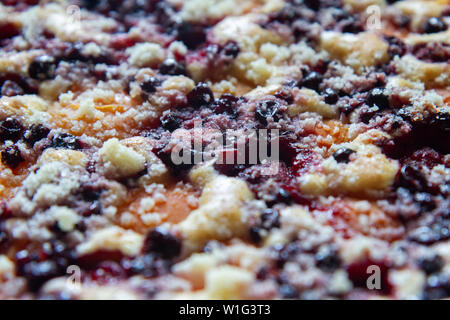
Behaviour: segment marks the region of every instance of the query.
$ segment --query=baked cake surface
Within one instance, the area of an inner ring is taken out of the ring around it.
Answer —
[[[364,0],[125,0],[70,1],[1,0],[0,9],[0,298],[22,299],[441,299],[450,297],[450,90],[450,6],[447,0],[422,1]],[[251,162],[251,133],[260,142],[273,143],[275,160],[268,162],[259,157]],[[241,150],[248,151],[242,163],[235,160]],[[226,140],[232,134],[245,139]],[[177,155],[188,161],[177,162]]]

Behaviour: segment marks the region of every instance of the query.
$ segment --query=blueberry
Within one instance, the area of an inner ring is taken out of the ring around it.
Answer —
[[[214,102],[214,96],[210,88],[204,83],[199,83],[188,93],[187,98],[189,106],[191,106],[197,108],[204,106],[208,106],[210,104]]]
[[[349,17],[344,23],[342,27],[342,32],[345,33],[351,33],[356,34],[364,31],[363,27],[360,21],[353,17]]]
[[[9,238],[5,231],[0,230],[0,250],[4,244],[6,244],[9,240]]]
[[[150,231],[145,238],[143,251],[147,253],[152,253],[160,256],[166,259],[170,259],[176,257],[181,253],[182,245],[180,240],[171,234],[164,230],[160,228],[155,228]]]
[[[223,94],[217,101],[217,102],[214,106],[214,111],[216,114],[227,113],[232,115],[236,115],[237,113],[237,106],[239,99],[239,98],[231,94]]]
[[[66,149],[75,150],[81,149],[81,144],[79,140],[74,136],[70,134],[66,133],[62,133],[55,135],[52,140],[51,147],[56,148],[62,148]]]
[[[445,23],[441,18],[433,17],[426,21],[423,27],[424,32],[427,33],[435,33],[444,31],[448,28],[447,27]]]
[[[260,232],[260,228],[259,228],[255,226],[250,228],[249,233],[251,241],[256,244],[260,243],[262,239]]]
[[[14,23],[10,22],[3,21],[1,22],[0,23],[0,41],[6,39],[10,39],[20,34],[20,29]]]
[[[35,143],[47,137],[50,131],[51,130],[47,128],[40,124],[33,124],[24,134],[24,141],[28,143],[30,146],[34,146]]]
[[[234,58],[236,58],[240,51],[240,49],[238,45],[235,41],[229,41],[223,46],[222,51],[226,56],[230,56]]]
[[[450,296],[450,282],[448,278],[444,273],[440,275],[433,275],[429,277],[424,290],[424,299],[429,300],[434,300],[439,299],[446,298]]]
[[[262,102],[258,105],[258,106],[255,113],[255,118],[263,125],[267,125],[268,123],[268,118],[272,118],[276,123],[280,118],[279,103],[273,100],[266,100]]]
[[[20,275],[27,279],[29,287],[31,291],[38,291],[39,289],[46,281],[58,276],[62,274],[56,262],[52,261],[43,261],[41,262],[33,261],[26,264],[23,268],[23,273]]]
[[[397,184],[410,190],[414,192],[418,191],[422,191],[426,190],[427,186],[427,182],[426,178],[421,170],[419,166],[413,163],[411,164],[407,163],[402,166],[397,176]]]
[[[385,109],[389,108],[389,101],[388,97],[384,94],[383,89],[379,88],[374,88],[376,89],[372,89],[368,96],[366,101],[369,106],[373,106],[375,105],[379,107],[381,109]]]
[[[162,275],[167,273],[169,269],[169,264],[167,260],[164,260],[152,254],[145,254],[145,255],[137,257],[133,259],[126,259],[121,262],[122,266],[129,274],[134,275],[141,275],[145,277],[154,277]]]
[[[1,159],[2,163],[12,169],[14,169],[20,165],[20,163],[24,162],[25,161],[21,155],[19,148],[15,145],[13,145],[5,148],[1,153]]]
[[[150,94],[156,92],[158,86],[159,87],[161,85],[162,81],[154,77],[147,77],[140,85],[141,89],[146,93]]]
[[[379,107],[381,109],[385,109],[389,108],[389,98],[384,94],[383,89],[379,88],[376,88],[371,90],[368,96],[366,101],[368,105],[372,107],[375,105]]]
[[[191,50],[196,48],[202,44],[206,41],[206,32],[204,26],[187,22],[183,22],[178,26],[177,31],[177,40],[181,41]]]
[[[17,120],[13,118],[9,117],[4,120],[0,122],[0,140],[2,141],[11,140],[15,142],[16,141],[21,137],[21,134],[23,130],[23,127],[21,123]]]
[[[179,63],[173,59],[166,59],[166,60],[162,62],[159,68],[159,72],[162,74],[167,75],[173,75],[171,76],[178,75],[187,75],[187,72],[185,66],[180,63]]]
[[[339,98],[338,94],[332,89],[330,88],[326,88],[324,92],[324,99],[326,103],[331,105],[336,104]]]
[[[331,246],[326,245],[321,247],[320,248],[317,253],[315,257],[316,263],[319,268],[326,271],[333,271],[340,267],[341,264],[341,260],[338,254],[337,249]]]
[[[80,191],[80,195],[83,200],[89,202],[95,201],[100,199],[102,191],[103,191],[102,188],[95,186],[88,184],[90,185],[83,185]]]
[[[161,125],[164,129],[169,131],[172,132],[179,128],[180,128],[181,124],[182,124],[183,120],[176,115],[175,112],[170,112],[163,115],[160,120],[161,121]]]
[[[310,89],[314,90],[318,92],[319,91],[319,87],[323,80],[323,76],[320,74],[314,71],[312,72],[311,72],[303,78],[302,83],[303,86]]]
[[[318,11],[320,8],[320,1],[318,0],[303,0],[304,4],[309,8],[315,11]]]
[[[296,288],[289,284],[282,284],[279,289],[280,291],[281,296],[285,299],[294,299],[298,298],[299,294],[298,290]]]
[[[351,160],[349,158],[351,154],[355,153],[355,151],[348,148],[341,148],[334,152],[332,156],[338,163],[347,163]]]
[[[53,57],[46,55],[37,57],[34,61],[32,61],[28,69],[28,73],[31,78],[39,80],[46,80],[54,78],[55,74],[56,65],[56,61]]]
[[[402,56],[406,53],[407,49],[406,44],[398,38],[393,36],[386,36],[385,39],[388,43],[389,44],[388,53],[390,57],[398,56]]]
[[[279,228],[280,226],[280,218],[279,214],[276,210],[272,209],[265,209],[261,214],[261,227],[267,230],[271,230],[273,228]]]
[[[440,256],[436,255],[434,256],[421,258],[418,262],[418,264],[422,270],[424,270],[426,274],[432,274],[440,271],[444,265],[444,261],[443,260]]]

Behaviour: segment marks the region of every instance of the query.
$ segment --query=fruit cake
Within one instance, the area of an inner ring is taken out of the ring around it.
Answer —
[[[367,0],[56,0],[0,0],[0,299],[442,299],[450,297],[450,3],[446,0],[423,1]],[[277,145],[276,160],[219,161],[251,148],[247,132],[258,132],[257,140]],[[213,143],[230,132],[241,138],[224,144]],[[191,161],[176,161],[179,151]]]

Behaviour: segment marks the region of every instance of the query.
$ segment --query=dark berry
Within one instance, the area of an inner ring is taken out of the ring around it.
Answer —
[[[290,24],[294,22],[299,16],[297,10],[294,9],[293,6],[289,5],[285,5],[282,9],[270,15],[270,22],[276,22],[274,21],[284,24]]]
[[[444,31],[448,28],[447,27],[445,23],[441,18],[433,17],[426,21],[423,27],[423,31],[426,33],[435,33]]]
[[[36,291],[48,280],[61,275],[61,271],[56,262],[49,260],[51,261],[44,261],[40,262],[36,261],[32,261],[24,265],[22,272],[20,275],[26,278],[28,282],[28,285],[31,291]]]
[[[81,144],[79,140],[74,136],[70,134],[66,133],[62,133],[55,135],[52,140],[51,147],[56,148],[62,148],[66,149],[75,150],[81,149]]]
[[[435,63],[446,62],[450,60],[450,47],[442,43],[434,42],[429,42],[431,43],[418,44],[412,47],[411,52],[420,60]]]
[[[372,107],[372,106],[376,105],[377,106],[381,109],[385,109],[389,108],[389,101],[388,97],[384,94],[383,89],[379,88],[372,89],[368,96],[366,101],[368,105]]]
[[[175,163],[173,158],[172,157],[172,152],[169,151],[171,150],[161,150],[157,152],[157,155],[170,170],[171,172],[174,176],[178,176],[184,172],[184,171],[189,170],[194,166],[194,152],[193,150],[189,150],[189,160],[188,162],[184,161],[184,154],[185,150],[184,149],[180,151],[179,155],[181,158],[182,162],[180,163]]]
[[[351,154],[355,153],[355,151],[348,148],[341,148],[334,152],[332,156],[338,163],[347,163],[351,160],[349,158]]]
[[[278,256],[276,260],[276,264],[278,268],[282,268],[286,262],[292,259],[300,250],[298,243],[294,242],[292,242],[285,245],[276,245],[274,249],[278,252]]]
[[[450,295],[450,281],[447,275],[443,274],[438,275],[434,275],[429,277],[424,290],[424,294],[423,298],[427,300],[435,300],[444,298],[448,298]]]
[[[444,264],[443,258],[437,255],[436,255],[434,256],[421,258],[418,262],[418,264],[423,271],[427,274],[432,274],[438,272],[443,268]]]
[[[159,87],[161,85],[162,81],[154,77],[150,77],[146,79],[140,85],[141,89],[146,93],[150,94],[156,92],[158,86]]]
[[[320,2],[322,1],[314,0],[303,0],[304,4],[309,8],[315,11],[319,10],[320,8]]]
[[[16,141],[21,137],[21,134],[23,130],[23,127],[21,123],[17,120],[13,118],[10,117],[0,122],[0,140],[2,141],[11,140],[15,142]]]
[[[357,20],[356,18],[350,17],[344,21],[342,27],[342,32],[345,33],[351,33],[356,34],[364,31],[363,25],[362,25],[361,21]]]
[[[223,46],[222,51],[226,56],[230,56],[234,58],[236,58],[240,51],[240,49],[238,45],[235,41],[229,41]]]
[[[100,199],[103,189],[100,187],[92,185],[82,185],[80,192],[80,195],[83,201],[92,202]]]
[[[299,296],[299,292],[296,288],[289,284],[283,284],[281,285],[280,286],[280,295],[285,299],[297,299]]]
[[[255,118],[263,125],[267,125],[268,123],[268,118],[272,118],[275,122],[279,121],[280,117],[280,113],[279,108],[280,106],[278,102],[273,100],[265,100],[259,104],[255,112]]]
[[[171,234],[164,230],[160,228],[155,228],[148,233],[145,239],[143,251],[147,253],[151,253],[159,255],[166,259],[170,259],[178,256],[181,252],[182,245],[180,240]]]
[[[374,107],[371,107],[364,105],[358,110],[359,112],[359,120],[364,123],[368,124],[375,116],[377,114],[378,108]],[[346,110],[342,111],[347,114],[351,112],[353,110],[353,106],[349,106],[348,110]]]
[[[189,23],[190,22],[183,22],[178,26],[177,31],[177,39],[181,41],[191,50],[196,48],[202,44],[206,41],[206,34],[205,27],[201,25]]]
[[[409,27],[411,22],[411,18],[408,16],[401,14],[400,15],[396,15],[393,20],[393,23],[397,26],[401,28],[407,28]]]
[[[272,209],[265,209],[261,214],[261,226],[263,229],[270,230],[273,228],[279,228],[280,226],[280,218],[279,214],[276,210]]]
[[[22,157],[19,149],[16,145],[12,145],[5,148],[1,153],[1,160],[3,164],[13,169],[19,166],[24,161],[23,157]]]
[[[214,111],[216,114],[227,113],[232,115],[236,115],[237,113],[237,106],[239,99],[239,98],[231,94],[223,94],[217,101],[215,105],[214,106]]]
[[[154,277],[162,275],[167,273],[169,269],[169,264],[167,260],[164,260],[152,254],[145,254],[145,255],[137,257],[133,259],[124,259],[121,264],[123,268],[128,273],[132,275],[141,275],[145,277]]]
[[[0,41],[5,39],[9,39],[20,34],[20,29],[14,24],[10,22],[5,21],[1,21],[3,22],[0,22]]]
[[[341,260],[336,249],[332,246],[327,245],[319,248],[318,252],[316,254],[315,258],[317,266],[321,269],[327,271],[333,271],[340,267],[341,263]]]
[[[207,106],[213,102],[214,102],[214,97],[213,93],[206,83],[198,83],[187,95],[188,105],[197,108],[204,106]]]
[[[339,99],[339,97],[337,93],[332,89],[330,88],[326,88],[323,95],[324,96],[324,100],[326,103],[331,105],[336,104],[336,103]]]
[[[179,128],[180,128],[181,124],[182,124],[183,120],[174,113],[176,112],[168,112],[170,113],[166,113],[161,117],[160,122],[161,120],[161,125],[164,129],[169,131],[172,132]]]
[[[166,59],[166,60],[162,62],[159,68],[159,72],[162,74],[167,75],[173,75],[171,76],[178,75],[187,75],[187,72],[185,66],[180,63],[179,63],[173,59]]]
[[[53,57],[46,55],[37,57],[34,61],[32,61],[28,69],[28,73],[31,78],[39,80],[46,80],[54,78],[55,74],[56,65],[56,61]]]
[[[407,49],[406,44],[398,38],[393,36],[389,36],[385,37],[385,39],[388,43],[389,44],[388,53],[391,58],[395,56],[402,56],[406,53]]]
[[[260,243],[262,239],[260,232],[260,228],[255,226],[254,226],[250,228],[249,233],[251,241],[256,244]]]
[[[323,76],[321,74],[314,71],[312,72],[311,72],[304,77],[302,81],[302,86],[316,91],[318,92],[319,91],[319,87],[323,80]]]
[[[283,188],[280,188],[277,193],[277,199],[279,202],[288,204],[292,202],[292,197],[289,191]]]
[[[30,146],[34,146],[35,143],[47,137],[50,131],[51,130],[47,128],[40,124],[33,124],[24,134],[24,141],[28,143]]]
[[[5,231],[0,230],[0,250],[4,244],[6,244],[9,240],[9,238]]]
[[[99,200],[95,200],[93,201],[88,203],[87,206],[83,207],[82,205],[80,206],[81,212],[79,213],[85,217],[89,217],[93,215],[101,215],[102,213],[102,206],[100,201]]]
[[[157,1],[153,13],[154,16],[158,25],[162,26],[165,32],[169,33],[173,33],[174,30],[173,30],[177,23],[175,16],[175,11],[173,7],[166,1]],[[148,1],[149,2],[151,3],[155,1]]]
[[[419,204],[421,213],[431,212],[432,211],[436,208],[436,204],[433,197],[428,193],[422,192],[414,194],[414,199],[415,203]]]
[[[279,139],[280,159],[281,160],[289,164],[294,160],[297,154],[298,150],[296,146],[297,142],[296,136],[295,135],[288,132],[282,132],[280,135]]]
[[[426,190],[427,186],[427,181],[423,173],[417,165],[413,164],[404,164],[401,168],[397,176],[397,184],[410,190],[414,192],[417,191],[422,191]]]

